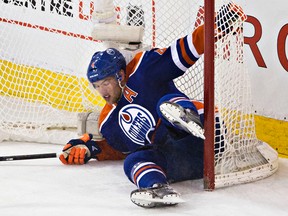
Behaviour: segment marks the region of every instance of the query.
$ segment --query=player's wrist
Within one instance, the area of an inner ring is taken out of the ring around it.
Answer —
[[[93,140],[88,140],[90,141],[87,141],[85,145],[86,145],[90,152],[90,157],[95,159],[97,155],[101,153],[102,151],[102,149],[98,146],[97,142]]]

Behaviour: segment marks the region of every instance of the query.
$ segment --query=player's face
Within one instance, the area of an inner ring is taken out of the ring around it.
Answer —
[[[104,98],[107,103],[112,104],[117,103],[120,98],[122,93],[122,89],[121,89],[117,80],[115,77],[116,76],[111,76],[93,83],[94,88],[98,91],[100,95]]]

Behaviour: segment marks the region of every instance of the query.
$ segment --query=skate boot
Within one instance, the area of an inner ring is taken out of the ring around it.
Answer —
[[[180,198],[181,195],[175,191],[172,187],[166,184],[157,184],[150,188],[145,188],[139,189],[132,191],[130,197],[132,202],[137,205],[141,207],[148,208],[166,206],[173,206],[178,204],[184,202],[184,200]]]
[[[183,107],[178,104],[169,102],[163,102],[160,106],[160,110],[164,118],[170,122],[173,125],[184,130],[189,133],[190,133],[195,136],[200,138],[205,139],[204,132],[202,124],[198,115],[191,110],[189,109],[184,109]]]

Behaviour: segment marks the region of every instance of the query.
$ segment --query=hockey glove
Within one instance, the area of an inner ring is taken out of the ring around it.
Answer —
[[[65,165],[69,164],[70,165],[77,164],[81,165],[86,163],[92,158],[96,158],[96,155],[100,153],[102,151],[101,150],[97,144],[96,141],[91,140],[93,136],[90,134],[85,134],[79,139],[73,139],[68,142],[64,147],[62,151],[63,152],[59,157],[60,161]]]

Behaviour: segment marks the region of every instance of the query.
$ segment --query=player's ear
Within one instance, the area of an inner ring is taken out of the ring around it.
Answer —
[[[125,74],[124,70],[121,69],[119,73],[119,81],[121,81],[125,80]]]

